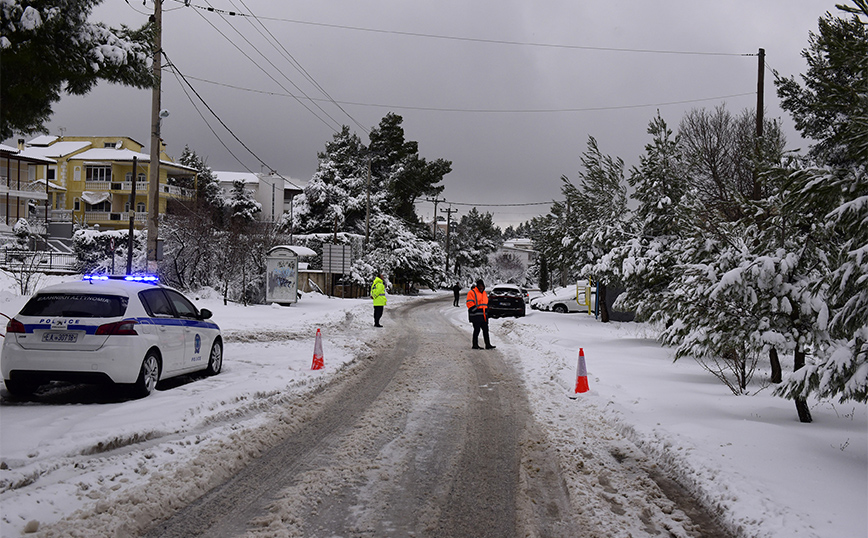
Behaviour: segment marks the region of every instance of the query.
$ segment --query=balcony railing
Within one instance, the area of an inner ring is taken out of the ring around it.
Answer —
[[[92,191],[104,191],[130,193],[132,189],[132,181],[85,181],[85,189]],[[193,190],[171,185],[160,183],[160,190],[162,193],[189,198],[193,198],[194,192]],[[137,194],[145,195],[148,191],[148,180],[142,181],[140,180],[136,182]]]
[[[0,176],[0,193],[8,193],[12,195],[30,199],[36,199],[43,200],[47,199],[47,195],[45,191],[45,183],[32,182],[28,180],[19,182],[17,179],[11,179],[4,176]]]
[[[114,223],[129,222],[129,212],[109,212],[87,211],[83,213],[84,217],[84,224],[105,223]],[[143,223],[147,222],[147,213],[143,212],[135,212],[135,222],[139,223]]]

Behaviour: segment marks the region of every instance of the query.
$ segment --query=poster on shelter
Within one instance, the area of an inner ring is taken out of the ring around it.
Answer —
[[[286,258],[287,259],[275,258],[267,258],[267,282],[266,301],[272,303],[296,303],[297,297],[298,261],[296,257]]]

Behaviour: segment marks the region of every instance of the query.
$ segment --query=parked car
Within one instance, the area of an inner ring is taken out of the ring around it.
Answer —
[[[533,298],[530,302],[531,308],[544,311],[552,311],[560,313],[587,311],[587,307],[578,303],[577,298],[577,292],[575,287],[568,287],[564,288],[560,288]]]
[[[525,309],[524,294],[519,286],[511,284],[500,284],[493,286],[488,295],[488,316],[492,318],[507,317],[505,316],[523,317],[525,314]]]
[[[221,371],[223,359],[223,344],[219,327],[209,319],[212,314],[206,309],[199,310],[177,290],[160,285],[154,280],[131,276],[129,281],[102,276],[46,287],[34,295],[8,324],[3,345],[2,374],[7,390],[16,395],[31,395],[40,385],[57,380],[84,383],[129,385],[134,396],[148,396],[160,380],[200,370],[214,376]]]

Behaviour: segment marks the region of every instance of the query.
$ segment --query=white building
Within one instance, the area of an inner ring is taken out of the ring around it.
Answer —
[[[521,262],[526,269],[537,260],[538,254],[533,248],[532,240],[524,238],[515,238],[510,240],[506,240],[503,246],[492,256],[497,257],[505,254],[513,257]]]
[[[225,196],[230,197],[235,181],[242,181],[245,191],[263,207],[259,217],[262,222],[277,222],[284,213],[291,212],[293,197],[303,192],[303,186],[301,181],[286,178],[275,173],[265,174],[260,173],[242,172],[214,171],[214,174]]]

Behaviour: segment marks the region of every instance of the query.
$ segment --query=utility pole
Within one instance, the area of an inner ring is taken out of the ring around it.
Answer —
[[[435,197],[434,199],[428,199],[429,202],[433,202],[434,206],[434,210],[432,228],[432,239],[436,241],[437,219],[437,206],[440,201],[445,201],[445,199],[439,199]]]
[[[761,196],[761,192],[759,176],[759,172],[756,168],[759,164],[761,157],[764,117],[764,85],[765,51],[763,48],[758,48],[758,55],[757,95],[756,116],[755,156],[754,182],[752,192],[752,200],[759,200]]]
[[[446,244],[446,254],[445,271],[448,275],[449,259],[450,233],[450,229],[451,217],[452,213],[457,213],[457,209],[453,210],[451,205],[446,209],[441,209],[441,211],[447,214]]]
[[[147,249],[148,271],[155,273],[157,269],[157,245],[159,204],[160,150],[161,73],[161,62],[162,58],[161,39],[162,0],[154,0],[154,37],[153,68],[154,85],[152,91],[151,132],[149,173],[148,196],[147,241]]]
[[[367,249],[369,238],[369,232],[370,210],[370,197],[371,175],[371,156],[369,153],[367,161],[367,176],[366,199],[366,210],[365,231],[365,235],[364,248],[367,253]]]
[[[126,275],[132,275],[132,262],[134,243],[134,225],[136,210],[136,200],[137,168],[137,157],[133,156],[133,167],[131,191],[129,202],[129,223],[127,247],[128,249],[126,269]]]

